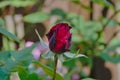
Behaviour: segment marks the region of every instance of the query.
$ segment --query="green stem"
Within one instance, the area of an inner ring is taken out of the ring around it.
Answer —
[[[56,76],[56,72],[58,59],[57,54],[54,56],[54,62],[55,64],[54,68],[53,79],[51,80],[55,80]]]

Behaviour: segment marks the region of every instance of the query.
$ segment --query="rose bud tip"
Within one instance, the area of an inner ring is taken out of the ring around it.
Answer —
[[[69,51],[69,48],[71,44],[71,36],[72,34],[70,32],[71,27],[66,23],[59,23],[57,24],[50,29],[50,30],[46,35],[48,39],[49,43],[49,46],[50,50],[54,52],[59,54],[64,52]]]

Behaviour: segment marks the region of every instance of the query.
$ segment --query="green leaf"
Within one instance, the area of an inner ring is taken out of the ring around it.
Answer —
[[[11,55],[10,56],[10,52],[6,51],[2,51],[4,52],[0,52],[0,64],[1,62],[0,69],[0,80],[7,80],[8,76],[9,78],[10,72],[7,70],[10,70],[8,69],[12,67],[11,66],[7,66],[6,68],[6,64],[9,65],[12,63],[6,63],[11,60],[9,59]]]
[[[33,60],[32,50],[39,44],[37,43],[36,43],[31,46],[16,52],[12,53],[12,55],[16,62],[20,65],[28,66],[34,59]]]
[[[33,23],[39,23],[44,21],[48,19],[49,17],[50,16],[46,13],[42,12],[34,12],[36,13],[29,14],[25,16],[23,20],[26,22]]]
[[[102,26],[100,22],[96,21],[91,21],[85,22],[84,17],[83,16],[79,16],[76,14],[70,13],[69,15],[68,13],[68,18],[73,26],[74,27],[71,31],[73,36],[72,39],[73,41],[77,43],[83,41],[83,40],[92,41],[97,40],[95,39],[99,36],[98,35],[96,32],[101,30],[102,28]]]
[[[31,51],[35,48],[37,44],[33,44],[32,46],[19,51],[4,51],[0,52],[0,64],[1,62],[0,67],[0,75],[1,73],[0,78],[1,78],[1,76],[5,78],[9,76],[10,72],[17,71],[17,66],[29,66],[30,63],[34,60],[31,52],[33,52]],[[4,79],[0,79],[0,80],[4,80]]]
[[[63,64],[68,64],[72,65],[70,63],[74,64],[75,60],[77,60],[79,58],[84,58],[82,57],[87,58],[86,56],[82,54],[78,54],[77,56],[72,53],[65,53],[64,55],[68,58],[61,61],[63,61]]]
[[[65,52],[64,55],[69,58],[75,58],[86,57],[85,55],[81,54],[74,54],[69,52]]]
[[[118,37],[116,37],[112,39],[111,40],[108,45],[109,47],[113,46],[118,45],[119,41],[120,43],[120,38]]]
[[[68,58],[63,60],[63,65],[73,68],[75,65],[76,60],[79,58],[84,58],[82,57],[86,58],[86,56],[82,54],[79,54],[79,50],[75,53],[77,54],[70,53],[68,52],[63,54]]]
[[[48,53],[44,54],[42,54],[42,57],[46,59],[51,58],[56,54],[50,51]]]
[[[72,59],[83,57],[87,58],[88,57],[82,54],[78,54],[80,53],[80,49],[74,54],[75,53],[65,52],[64,54],[67,58]]]
[[[28,80],[28,69],[26,67],[18,66],[17,68],[18,70],[18,74],[21,80]]]
[[[37,74],[36,73],[32,73],[28,75],[28,79],[26,80],[40,80]]]
[[[79,50],[74,54],[69,52],[65,52],[64,55],[64,56],[68,58],[63,60],[63,65],[73,68],[75,65],[76,60],[78,60],[80,58],[87,58],[85,55],[81,54],[79,54],[80,50]]]
[[[51,77],[53,77],[53,70],[46,66],[41,64],[40,62],[34,61],[36,62],[32,62],[34,63],[41,67],[45,72],[47,74]],[[60,75],[57,73],[56,76],[56,80],[64,80],[64,78]]]
[[[24,7],[35,4],[37,0],[23,0],[25,1],[19,0],[3,0],[5,1],[1,1],[0,4],[0,8],[2,8],[8,6],[8,5],[16,7]]]
[[[112,27],[116,27],[118,24],[116,21],[112,20],[111,20],[108,25],[108,26]]]
[[[27,68],[22,66],[18,66],[17,69],[18,67],[18,73],[21,80],[39,80],[39,78],[37,74],[35,73],[30,73]]]
[[[86,78],[84,79],[81,80],[95,80],[97,79],[89,78]]]
[[[62,16],[60,17],[65,18],[67,14],[65,13],[66,12],[61,9],[57,8],[55,9],[53,9],[50,14],[53,15]]]
[[[10,1],[1,1],[0,4],[0,8],[2,8],[9,5],[10,3]]]
[[[9,32],[5,29],[1,27],[0,28],[0,33],[1,33],[9,38],[14,40],[18,42],[19,42],[19,39],[13,34]]]
[[[83,37],[82,39],[78,34],[72,34],[73,36],[72,37],[72,41],[77,43],[82,41]]]
[[[63,65],[68,67],[73,68],[76,66],[76,59],[74,58],[72,59],[64,60],[63,63]]]
[[[19,0],[13,0],[9,2],[11,3],[10,4],[11,6],[20,7],[24,7],[35,4],[35,2],[38,0],[23,0],[25,1]]]
[[[100,57],[105,60],[108,61],[115,63],[116,63],[120,62],[120,56],[116,51],[116,49],[120,47],[120,44],[116,44],[118,45],[111,46],[107,48],[102,52],[100,53]],[[110,55],[111,52],[113,55]]]
[[[109,27],[116,27],[118,24],[119,26],[118,22],[114,21],[116,20],[110,20],[110,22],[107,18],[102,18],[101,20],[103,24],[105,24],[109,21],[108,26]]]
[[[0,66],[0,80],[7,80],[7,79],[10,75],[10,73],[5,70],[5,69]]]
[[[105,60],[105,61],[109,61],[115,63],[119,63],[120,61],[120,55],[116,56],[110,56],[109,53],[102,53],[101,56],[101,58]],[[118,53],[113,53],[116,54]]]
[[[49,50],[49,48],[42,39],[39,34],[36,28],[35,31],[40,41],[40,45]]]

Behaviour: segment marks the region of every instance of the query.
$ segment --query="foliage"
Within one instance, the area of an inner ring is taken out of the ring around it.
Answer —
[[[112,48],[112,51],[119,47],[118,43],[115,45],[118,47],[113,47],[108,50],[105,45],[106,45],[104,42],[106,41],[104,41],[105,39],[103,33],[105,32],[101,30],[103,30],[103,26],[108,22],[110,23],[106,24],[110,27],[113,27],[119,24],[116,21],[112,20],[109,21],[108,19],[104,18],[103,18],[99,20],[85,22],[87,21],[85,21],[83,16],[78,16],[78,15],[74,13],[70,13],[68,14],[67,15],[65,19],[63,18],[57,21],[57,22],[61,21],[59,22],[63,21],[61,22],[67,22],[73,26],[73,28],[71,32],[72,32],[73,38],[72,36],[72,41],[74,42],[71,50],[73,50],[77,48],[80,49],[81,53],[85,53],[88,56],[98,56],[106,60],[108,60],[114,62],[119,62],[119,55],[114,56],[114,58],[112,58],[112,56],[107,57],[109,56],[107,56],[109,53]],[[109,44],[106,44],[108,45],[111,44],[112,41],[111,39]],[[101,33],[98,34],[99,30]],[[99,48],[103,47],[102,50]],[[105,54],[100,54],[102,53],[107,53]],[[100,37],[97,35],[101,35]],[[97,48],[95,47],[96,45],[97,47]],[[58,16],[60,16],[59,14]],[[116,56],[116,60],[115,58]],[[110,59],[107,59],[108,58]]]
[[[35,0],[27,0],[21,1],[23,0],[3,0],[5,1],[1,1],[0,4],[0,8],[2,8],[8,6],[8,5],[16,7],[25,7],[31,5],[32,5],[37,1]]]
[[[0,52],[0,65],[1,63],[0,67],[1,73],[0,72],[1,75],[0,76],[1,80],[6,80],[9,76],[11,72],[13,72],[17,71],[17,67],[20,66],[29,66],[29,64],[33,61],[33,57],[31,53],[34,48],[36,45],[35,43],[33,46],[29,47],[19,51],[4,51]]]
[[[42,22],[49,18],[48,14],[47,14],[43,12],[35,12],[37,13],[33,13],[28,15],[24,17],[24,21],[31,23],[37,23]]]
[[[19,42],[19,40],[16,36],[9,32],[5,29],[3,28],[4,26],[4,22],[1,18],[0,21],[0,33],[1,33],[9,38],[14,40],[18,42]]]
[[[43,65],[38,62],[33,62],[36,64],[40,66],[46,73],[47,74],[52,77],[53,75],[53,70],[48,67],[47,67]],[[56,80],[64,80],[62,76],[57,73],[56,76]]]

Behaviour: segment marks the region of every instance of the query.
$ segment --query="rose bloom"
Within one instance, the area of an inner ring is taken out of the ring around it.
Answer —
[[[66,23],[59,23],[57,24],[51,28],[49,32],[48,32],[46,36],[47,36],[49,43],[49,47],[52,52],[60,54],[61,53],[68,51],[71,44],[71,36],[72,34],[70,32],[71,27]]]

